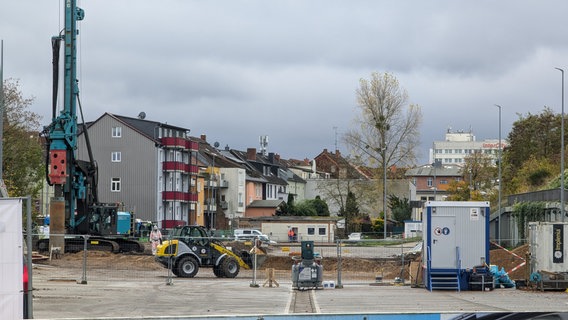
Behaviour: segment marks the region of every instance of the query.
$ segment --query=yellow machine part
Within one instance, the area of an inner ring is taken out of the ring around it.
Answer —
[[[157,247],[156,255],[159,256],[176,256],[177,254],[177,245],[179,240],[164,240],[161,245],[160,243]],[[165,250],[170,244],[172,245],[176,245],[176,251],[172,253],[166,253]]]
[[[220,252],[228,255],[236,259],[236,260],[242,268],[246,269],[250,269],[250,266],[249,266],[242,260],[240,256],[236,255],[233,251],[229,250],[226,248],[218,245],[214,243],[210,243],[211,247]]]

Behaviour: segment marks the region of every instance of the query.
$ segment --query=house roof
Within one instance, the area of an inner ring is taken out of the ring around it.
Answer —
[[[335,175],[339,174],[339,170],[341,169],[345,170],[345,177],[341,177],[339,178],[358,179],[370,179],[370,176],[367,171],[359,167],[354,165],[344,158],[338,150],[334,153],[325,149],[313,159],[316,161],[317,170],[319,171],[323,170],[319,164],[322,161],[326,160],[334,164],[338,170],[335,173],[331,172],[327,172],[327,173]],[[338,178],[336,175],[334,178]]]
[[[264,221],[268,222],[272,221],[277,222],[336,222],[344,219],[344,217],[328,216],[262,216],[258,217],[242,217],[238,219],[244,221]]]
[[[246,207],[253,208],[276,208],[285,203],[285,201],[283,200],[254,200]]]
[[[247,173],[251,178],[264,179],[262,182],[266,182],[277,185],[287,185],[287,181],[270,172],[270,174],[264,174],[261,170],[262,166],[277,166],[277,164],[272,164],[265,159],[261,154],[255,153],[255,160],[248,159],[247,152],[236,150],[231,150],[231,153],[236,157],[242,160],[245,164],[247,168]]]
[[[450,164],[441,164],[437,167],[435,167],[431,164],[427,164],[422,166],[407,170],[406,175],[407,177],[430,176],[445,176],[462,177],[462,167],[458,165]]]
[[[185,131],[189,133],[190,129],[171,125],[154,121],[117,115],[110,113],[106,112],[96,120],[92,122],[88,122],[87,125],[90,126],[97,122],[101,119],[107,116],[113,118],[151,140],[159,142],[157,134],[156,128],[160,127],[165,128],[170,128],[179,131]],[[79,133],[82,134],[82,128],[83,127],[79,126]]]

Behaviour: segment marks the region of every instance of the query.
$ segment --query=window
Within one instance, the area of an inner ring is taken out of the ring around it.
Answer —
[[[315,228],[311,227],[308,227],[307,230],[308,235],[315,235]]]
[[[256,197],[262,197],[262,186],[259,184],[258,183],[255,187],[256,195]]]
[[[121,190],[121,179],[119,178],[112,178],[111,181],[111,192],[120,192]]]
[[[433,179],[432,177],[428,177],[427,181],[427,185],[428,187],[432,187],[433,185]]]
[[[121,162],[121,152],[116,152],[116,151],[111,153],[111,161],[114,162]]]
[[[115,138],[120,138],[122,136],[122,132],[121,127],[112,127],[112,137]]]
[[[321,227],[319,228],[318,229],[318,234],[324,236],[326,235],[326,229],[325,227]]]

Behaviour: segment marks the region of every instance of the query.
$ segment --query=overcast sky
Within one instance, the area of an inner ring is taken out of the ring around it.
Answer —
[[[284,158],[313,158],[325,148],[348,152],[340,137],[350,126],[357,110],[355,93],[361,78],[369,78],[372,72],[391,72],[409,93],[409,102],[422,107],[423,117],[419,163],[427,163],[432,142],[443,140],[446,129],[472,131],[479,141],[498,138],[499,116],[497,104],[502,105],[502,139],[506,137],[519,114],[540,113],[546,105],[561,113],[562,76],[554,67],[568,68],[568,1],[377,1],[296,1],[86,0],[80,0],[79,5],[85,12],[85,19],[80,23],[79,72],[81,99],[87,121],[95,120],[105,112],[134,117],[144,110],[148,119],[188,128],[193,136],[207,135],[207,141],[242,150],[251,147],[259,148],[259,135],[269,136],[268,151],[278,153]],[[19,79],[24,96],[36,97],[31,110],[43,116],[45,126],[51,121],[51,38],[63,28],[63,2],[59,0],[5,1],[0,5],[0,37],[4,42],[4,78]]]

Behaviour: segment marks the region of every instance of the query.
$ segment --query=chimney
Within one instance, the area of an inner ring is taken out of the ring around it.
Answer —
[[[247,160],[256,160],[256,148],[247,148]]]
[[[336,156],[339,157],[340,157],[340,151],[336,149]]]
[[[268,155],[268,159],[269,163],[273,163],[271,164],[275,163],[274,159],[274,155],[276,155],[272,152],[271,151]]]
[[[200,136],[201,140],[206,141],[204,142],[208,141],[206,139],[206,135],[205,134],[201,134]]]
[[[280,155],[279,154],[275,154],[275,161],[278,162],[280,161]]]

